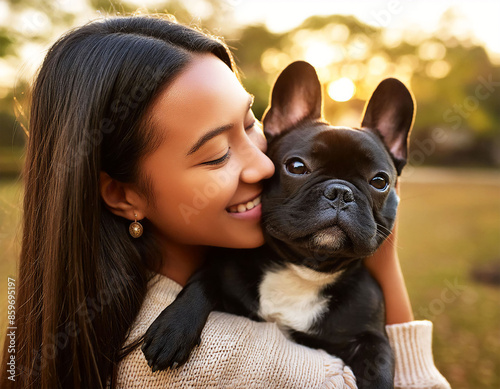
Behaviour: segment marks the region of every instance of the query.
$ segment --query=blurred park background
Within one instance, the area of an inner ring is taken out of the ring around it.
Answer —
[[[326,118],[335,125],[358,126],[365,102],[378,83],[385,77],[397,77],[410,87],[417,101],[417,115],[411,139],[410,164],[403,175],[399,232],[399,252],[416,318],[433,320],[434,326],[434,356],[436,364],[454,388],[500,388],[500,22],[500,1],[355,1],[191,0],[182,1],[136,0],[0,0],[0,259],[1,287],[7,289],[7,276],[15,277],[21,234],[22,180],[20,176],[28,127],[30,83],[47,49],[64,31],[92,20],[119,14],[171,13],[180,22],[198,27],[225,38],[243,74],[242,81],[247,90],[256,96],[254,111],[259,118],[267,105],[270,87],[280,70],[293,60],[305,59],[316,67],[324,88]],[[2,335],[6,325],[7,292],[0,303],[0,324]]]

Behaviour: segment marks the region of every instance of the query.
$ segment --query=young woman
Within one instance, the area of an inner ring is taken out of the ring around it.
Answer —
[[[266,140],[251,110],[252,98],[240,84],[231,54],[221,41],[198,31],[158,17],[118,17],[87,24],[66,34],[50,48],[33,87],[29,137],[24,176],[25,187],[23,236],[17,301],[16,374],[12,379],[3,369],[2,386],[7,383],[20,388],[100,388],[110,386],[151,388],[168,387],[297,387],[356,387],[352,372],[339,358],[289,342],[272,323],[257,323],[244,318],[217,312],[212,313],[204,331],[202,342],[185,365],[177,369],[152,373],[139,347],[141,337],[155,317],[171,302],[193,272],[202,264],[207,246],[250,248],[264,244],[259,218],[251,218],[235,211],[234,205],[249,203],[260,196],[262,181],[274,173],[273,163],[265,156]],[[431,351],[431,322],[413,320],[394,245],[387,243],[368,264],[383,287],[387,303],[387,328],[397,359],[396,381],[399,386],[447,388],[447,383],[434,366]]]

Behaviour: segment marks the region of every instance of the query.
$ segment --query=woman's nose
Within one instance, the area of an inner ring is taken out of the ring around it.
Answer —
[[[242,153],[244,156],[243,161],[244,165],[242,169],[240,178],[243,182],[250,183],[256,183],[262,181],[260,180],[271,178],[275,171],[274,164],[268,156],[262,151],[260,146],[250,142],[246,146]]]

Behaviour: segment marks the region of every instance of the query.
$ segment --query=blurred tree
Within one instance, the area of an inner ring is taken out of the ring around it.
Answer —
[[[271,48],[280,47],[282,36],[271,33],[264,25],[257,25],[255,26],[249,26],[241,31],[241,33],[231,46],[237,62],[242,71],[242,82],[248,91],[256,96],[253,107],[254,114],[257,118],[261,118],[268,104],[271,82],[262,68],[261,60],[263,52]]]
[[[254,107],[256,117],[261,117],[267,105],[271,84],[282,69],[293,60],[305,59],[315,65],[324,87],[326,118],[335,124],[358,125],[364,104],[379,81],[387,77],[397,77],[410,86],[419,103],[413,135],[415,139],[429,139],[437,126],[447,133],[447,141],[437,153],[427,156],[425,163],[472,164],[500,166],[499,146],[500,142],[500,68],[491,63],[484,48],[454,36],[453,31],[461,25],[459,16],[450,11],[444,14],[439,28],[432,37],[415,31],[400,34],[362,23],[353,16],[314,16],[307,19],[299,26],[285,33],[272,33],[264,25],[240,26],[230,23],[234,5],[231,1],[201,0],[193,3],[179,0],[164,1],[149,9],[137,8],[137,2],[112,0],[88,0],[82,3],[91,9],[98,10],[96,17],[109,15],[152,12],[173,14],[179,22],[198,27],[224,38],[233,51],[237,62],[242,71],[242,81],[247,90],[256,96]],[[0,59],[20,58],[24,48],[37,43],[46,45],[63,31],[77,24],[78,12],[71,0],[8,0],[12,19],[19,22],[0,29]],[[14,124],[13,101],[14,94],[26,110],[26,80],[19,79],[16,88],[0,95],[0,145],[23,146],[24,133]],[[335,101],[329,96],[335,87],[333,83],[340,79],[349,79],[356,91],[343,102]]]
[[[9,31],[5,28],[0,28],[0,57],[3,57],[9,54],[13,54],[13,46],[12,48],[13,39],[10,35]]]
[[[334,15],[308,18],[298,27],[283,34],[272,34],[263,26],[252,26],[244,29],[238,39],[238,57],[246,77],[243,83],[262,101],[255,110],[260,113],[266,106],[271,83],[285,65],[294,60],[305,59],[314,64],[324,85],[325,98],[324,111],[327,119],[336,124],[358,125],[364,104],[379,81],[387,77],[398,77],[411,88],[417,100],[418,111],[412,137],[421,143],[426,139],[432,139],[434,129],[439,128],[444,131],[447,142],[443,147],[425,157],[425,163],[470,166],[500,166],[500,67],[492,64],[484,48],[473,44],[469,41],[462,42],[451,36],[445,39],[435,36],[414,39],[389,36],[383,29],[365,25],[353,17]],[[330,83],[343,77],[350,78],[356,86],[356,92],[352,98],[344,102],[334,101],[327,93]],[[445,22],[449,23],[454,18],[449,13]]]
[[[9,8],[9,25],[0,28],[0,60],[5,70],[7,66],[18,69],[17,78],[13,78],[2,73],[2,80],[3,84],[0,90],[0,146],[2,154],[12,153],[13,158],[19,158],[19,153],[17,149],[22,148],[25,142],[26,135],[22,127],[27,125],[27,112],[28,81],[33,75],[23,73],[25,65],[22,59],[39,51],[46,45],[48,37],[53,35],[57,31],[70,28],[74,23],[75,15],[70,9],[69,1],[65,0],[48,1],[44,0],[8,0]],[[7,163],[8,169],[0,165],[0,173],[10,173],[11,166],[20,166],[16,163]],[[5,86],[5,82],[11,82],[10,88]],[[23,51],[27,48],[31,50],[27,54]],[[25,109],[19,110],[19,104]],[[18,114],[18,121],[15,120]]]

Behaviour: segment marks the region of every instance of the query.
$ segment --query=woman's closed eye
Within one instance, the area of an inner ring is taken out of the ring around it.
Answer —
[[[230,148],[229,146],[227,153],[223,156],[220,158],[202,163],[202,165],[219,165],[223,163],[230,158],[231,152],[230,153]],[[254,128],[258,122],[255,118],[249,125],[245,126],[245,131],[248,131]]]
[[[231,154],[230,148],[229,146],[227,153],[223,156],[220,158],[213,160],[201,163],[201,165],[208,165],[212,166],[216,165],[220,165],[227,161],[230,158]],[[247,125],[245,125],[245,131],[250,131],[260,123],[258,120],[256,120],[251,110],[248,111],[251,115],[251,122]]]
[[[230,153],[230,148],[229,146],[227,153],[223,156],[220,158],[210,161],[202,163],[202,165],[219,165],[223,163],[227,160],[229,159],[231,152]]]
[[[245,130],[247,131],[251,129],[256,125],[257,121],[256,120],[252,120],[254,121],[250,124],[251,125],[245,126]]]

